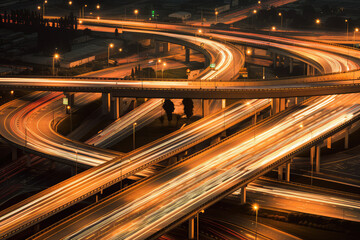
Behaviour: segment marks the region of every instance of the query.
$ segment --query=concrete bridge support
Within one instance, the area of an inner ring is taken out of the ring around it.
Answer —
[[[16,161],[18,158],[17,148],[15,147],[11,147],[12,153],[12,161]]]
[[[246,202],[246,187],[248,186],[243,186],[242,188],[241,186],[240,198],[241,204],[245,204]]]
[[[283,180],[283,165],[282,165],[278,167],[278,180],[281,181]]]
[[[195,239],[195,218],[191,218],[189,219],[188,234],[188,238],[191,240]]]
[[[271,110],[272,114],[275,114],[281,111],[285,110],[286,106],[286,99],[284,98],[273,98],[271,102]]]
[[[349,148],[349,128],[348,126],[345,130],[344,143],[344,148],[347,149]]]
[[[185,62],[188,63],[190,62],[190,48],[185,48]]]
[[[159,55],[160,51],[160,42],[159,41],[155,41],[155,54],[158,55]]]
[[[118,119],[120,116],[120,98],[118,97],[112,97],[111,100],[111,112],[114,120]]]
[[[273,68],[276,68],[277,66],[277,59],[278,55],[276,53],[272,53],[273,63]]]
[[[166,42],[163,42],[162,44],[163,50],[162,48],[164,54],[165,53],[166,53],[170,51],[170,43]]]
[[[293,58],[289,58],[289,72],[290,74],[294,72],[293,71],[294,63]]]
[[[332,139],[331,135],[330,138],[329,136],[326,140],[326,144],[328,149],[331,149]]]
[[[110,111],[110,94],[108,93],[102,93],[102,114],[104,114],[104,115],[109,113]]]
[[[315,156],[315,147],[313,147],[315,146],[311,147],[310,152],[310,164],[313,165]]]
[[[288,182],[290,182],[290,172],[291,162],[289,162],[285,164],[286,171],[285,174],[285,180]]]
[[[320,171],[320,145],[316,146],[316,172],[319,173]]]

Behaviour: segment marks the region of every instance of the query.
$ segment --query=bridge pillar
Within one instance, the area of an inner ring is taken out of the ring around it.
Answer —
[[[155,42],[155,54],[158,55],[159,55],[160,51],[160,42],[156,41]]]
[[[282,165],[278,167],[278,180],[281,181],[283,180],[283,165]]]
[[[185,48],[185,62],[188,63],[190,62],[190,49],[189,48]]]
[[[313,165],[315,156],[315,146],[313,146],[312,148],[311,146],[310,153],[310,164]]]
[[[163,53],[166,53],[170,51],[170,43],[166,42],[164,42],[162,43],[163,49]]]
[[[272,115],[273,115],[279,112],[280,111],[279,106],[279,100],[280,102],[279,98],[272,98],[271,103],[271,111]]]
[[[289,163],[286,163],[286,171],[285,180],[288,182],[290,182],[290,172],[291,162],[287,162]]]
[[[347,149],[349,148],[349,128],[348,126],[345,130],[344,143],[344,148]]]
[[[290,74],[293,73],[293,67],[294,63],[293,62],[293,58],[289,58],[289,72]]]
[[[316,172],[319,173],[320,171],[320,145],[316,146]]]
[[[243,186],[242,188],[241,186],[241,191],[240,196],[241,204],[245,204],[246,202],[246,187],[248,186]]]
[[[274,52],[272,56],[273,58],[273,68],[276,68],[277,64],[277,54],[275,53]]]
[[[194,218],[190,218],[189,221],[188,234],[188,238],[191,240],[195,239],[195,218],[193,217]]]
[[[284,111],[286,107],[286,98],[280,98],[280,103],[279,101],[280,105],[279,107],[280,111]]]
[[[17,148],[15,147],[11,147],[12,153],[12,161],[16,161],[18,158]]]
[[[331,149],[332,140],[331,136],[326,139],[327,147],[329,149]]]
[[[104,114],[104,115],[110,112],[110,94],[108,93],[102,93],[102,114]]]
[[[120,105],[119,101],[120,101],[119,97],[112,97],[111,100],[111,109],[112,115],[114,120],[118,119],[120,116]]]
[[[311,75],[311,66],[308,64],[306,64],[306,75],[309,76]]]
[[[221,141],[221,139],[220,135],[216,135],[218,136],[213,137],[211,141],[210,140],[210,145],[213,145]]]

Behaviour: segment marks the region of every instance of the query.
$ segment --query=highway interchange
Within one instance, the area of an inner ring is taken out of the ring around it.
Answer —
[[[117,237],[133,239],[148,237],[153,235],[173,222],[200,208],[212,198],[220,195],[249,178],[258,171],[303,147],[309,142],[322,136],[359,116],[359,109],[358,94],[319,97],[315,97],[308,101],[304,105],[295,107],[279,116],[233,137],[142,183],[100,204],[96,205],[83,213],[60,225],[38,237],[51,236],[56,231],[56,238],[62,234],[68,236],[86,238],[104,237],[108,238]],[[141,161],[136,159],[144,153],[146,148],[141,148],[118,161],[107,163],[66,181],[67,184],[86,178],[89,185],[88,173],[102,175],[104,181],[96,186],[83,190],[89,192],[119,177],[119,169],[122,169],[121,178],[141,166],[147,165],[149,161],[145,158]],[[341,72],[358,68],[358,64],[341,56],[334,57],[330,54],[321,51],[313,51],[318,46],[312,46],[312,51],[306,53],[323,66],[324,73]],[[249,106],[241,106],[249,111],[243,117],[250,115],[253,110],[268,104],[267,100],[251,101]],[[74,218],[82,218],[85,213],[95,217],[91,224],[78,221],[73,225]],[[24,144],[25,135],[20,133],[11,140],[20,145]],[[0,225],[5,229],[4,220],[9,220],[8,210],[2,214]],[[57,144],[68,150],[69,159],[74,159],[74,154],[67,145]],[[221,125],[224,120],[228,121],[229,117],[222,117],[223,113],[219,113],[217,122]],[[58,185],[40,194],[49,194],[52,190],[60,190]],[[18,206],[14,206],[11,210],[26,217],[23,211],[16,210]],[[44,210],[50,212],[63,204],[54,199],[59,205]],[[204,79],[216,78],[211,73],[204,75]],[[29,147],[34,146],[33,137],[29,136]],[[14,121],[25,113],[14,113]],[[291,50],[301,55],[306,49]],[[18,132],[24,131],[21,127],[27,121],[25,116]],[[198,180],[197,184],[189,184],[195,176]],[[114,222],[112,219],[126,214],[126,216]],[[10,121],[3,121],[13,127],[17,124]],[[243,39],[229,37],[233,41],[243,41]],[[99,234],[99,228],[108,230]],[[104,170],[108,173],[108,178],[104,178]],[[39,194],[31,199],[38,201]],[[126,229],[117,225],[128,226],[133,226]],[[214,132],[218,133],[222,129],[218,127]],[[91,147],[91,151],[105,151],[96,149]],[[111,204],[112,208],[104,210],[104,206],[110,207]],[[230,64],[226,64],[226,68],[231,68]],[[38,147],[44,143],[37,142]],[[230,77],[224,73],[224,78]],[[158,150],[150,152],[153,155]],[[62,184],[62,190],[67,185]],[[35,211],[26,207],[30,212]],[[202,122],[209,121],[209,117]],[[216,114],[210,117],[215,119]],[[71,198],[76,199],[73,193]],[[290,135],[293,141],[289,141]],[[44,151],[40,148],[36,151]],[[140,210],[142,215],[138,217]],[[226,73],[231,74],[231,70]],[[39,134],[34,131],[39,138]],[[221,74],[221,71],[215,72]]]

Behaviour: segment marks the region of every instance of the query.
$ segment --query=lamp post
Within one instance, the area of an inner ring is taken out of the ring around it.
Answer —
[[[354,38],[353,36],[354,42],[354,48],[356,44],[356,33],[359,32],[359,28],[355,28],[354,31]]]
[[[318,26],[321,22],[320,19],[316,19],[315,22]]]
[[[100,5],[98,3],[96,6],[97,11],[98,10],[100,9]]]
[[[255,9],[254,8],[253,13],[255,16],[257,14],[257,10]],[[252,27],[254,27],[254,16],[252,18]]]
[[[164,62],[162,66],[162,80],[164,77],[164,67],[166,66],[166,62]]]
[[[349,41],[349,36],[348,32],[349,28],[349,23],[348,19],[345,19],[346,27],[347,25],[346,29],[347,37],[347,41]]]
[[[135,8],[134,13],[136,17],[136,21],[137,19],[138,13],[139,13],[138,9],[136,9]]]
[[[197,212],[197,240],[199,240],[199,213],[204,213],[204,210],[199,210],[201,211]]]
[[[70,118],[70,132],[72,132],[72,128],[73,130],[72,125],[72,110],[70,105],[68,105],[67,108],[68,112],[69,110]]]
[[[258,220],[258,213],[259,207],[256,203],[255,205],[254,203],[253,208],[255,210],[256,214],[256,224],[255,231],[256,229],[255,234],[255,240],[257,240],[257,235],[258,229],[257,225],[259,224],[257,224]]]
[[[215,12],[215,19],[216,17],[215,23],[219,22],[218,21],[218,13],[219,13],[216,9]]]
[[[109,66],[110,50],[110,49],[114,47],[114,44],[112,43],[110,43],[108,47],[108,58],[107,65]]]
[[[282,30],[283,26],[283,16],[281,12],[277,14],[279,15],[277,16],[280,16],[281,20],[281,25],[280,25]]]
[[[133,124],[133,149],[134,151],[136,146],[135,143],[136,143],[135,140],[136,142],[135,135],[135,129],[137,124],[135,121]]]
[[[52,72],[54,77],[55,75],[55,62],[58,58],[59,60],[60,55],[59,57],[59,54],[55,53],[53,57],[52,66]]]
[[[156,72],[155,70],[156,76],[156,80],[157,78],[157,70],[158,72],[157,64],[160,63],[161,63],[161,59],[157,59],[156,62]]]

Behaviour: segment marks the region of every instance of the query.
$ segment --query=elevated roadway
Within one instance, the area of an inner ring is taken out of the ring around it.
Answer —
[[[315,107],[315,105],[310,105],[312,106],[308,106],[311,107]],[[125,165],[122,167],[126,168],[126,165]],[[148,231],[151,231],[150,232],[153,231],[154,229]],[[132,161],[130,158],[130,163]],[[304,119],[302,118],[301,118],[299,119]],[[9,214],[6,215],[9,216]],[[12,222],[10,221],[9,221],[7,222]],[[149,234],[149,232],[148,233],[145,234]],[[350,117],[349,119],[351,119]],[[325,98],[325,97],[324,96],[324,98]],[[321,98],[320,97],[320,99],[321,99]],[[324,101],[325,101],[325,100],[324,99]],[[317,104],[316,103],[316,105],[317,105]],[[277,119],[277,118],[276,117],[276,119]],[[323,120],[324,120],[324,119],[323,118]],[[255,139],[255,138],[254,137],[254,139]],[[254,161],[255,161],[255,160],[254,159]],[[126,164],[126,163],[125,162],[125,164]],[[106,164],[105,163],[105,165],[106,165]],[[226,171],[225,170],[225,172],[226,172]],[[199,177],[200,177],[200,176],[199,175]],[[154,208],[154,210],[155,210],[155,209]],[[175,215],[174,216],[175,218]],[[164,226],[164,225],[163,224],[163,226]],[[145,229],[144,228],[144,230],[145,230]],[[156,230],[156,229],[155,228],[155,230]]]
[[[348,123],[360,119],[360,99],[356,93],[342,96],[338,95],[315,97],[300,105],[296,106],[234,136],[189,158],[185,161],[150,178],[137,184],[133,187],[85,210],[56,225],[42,234],[37,235],[36,239],[74,238],[91,239],[141,239],[158,237],[172,225],[178,223],[210,205],[239,188],[247,184],[266,172],[290,159],[293,155],[323,140],[332,134],[344,128]]]

